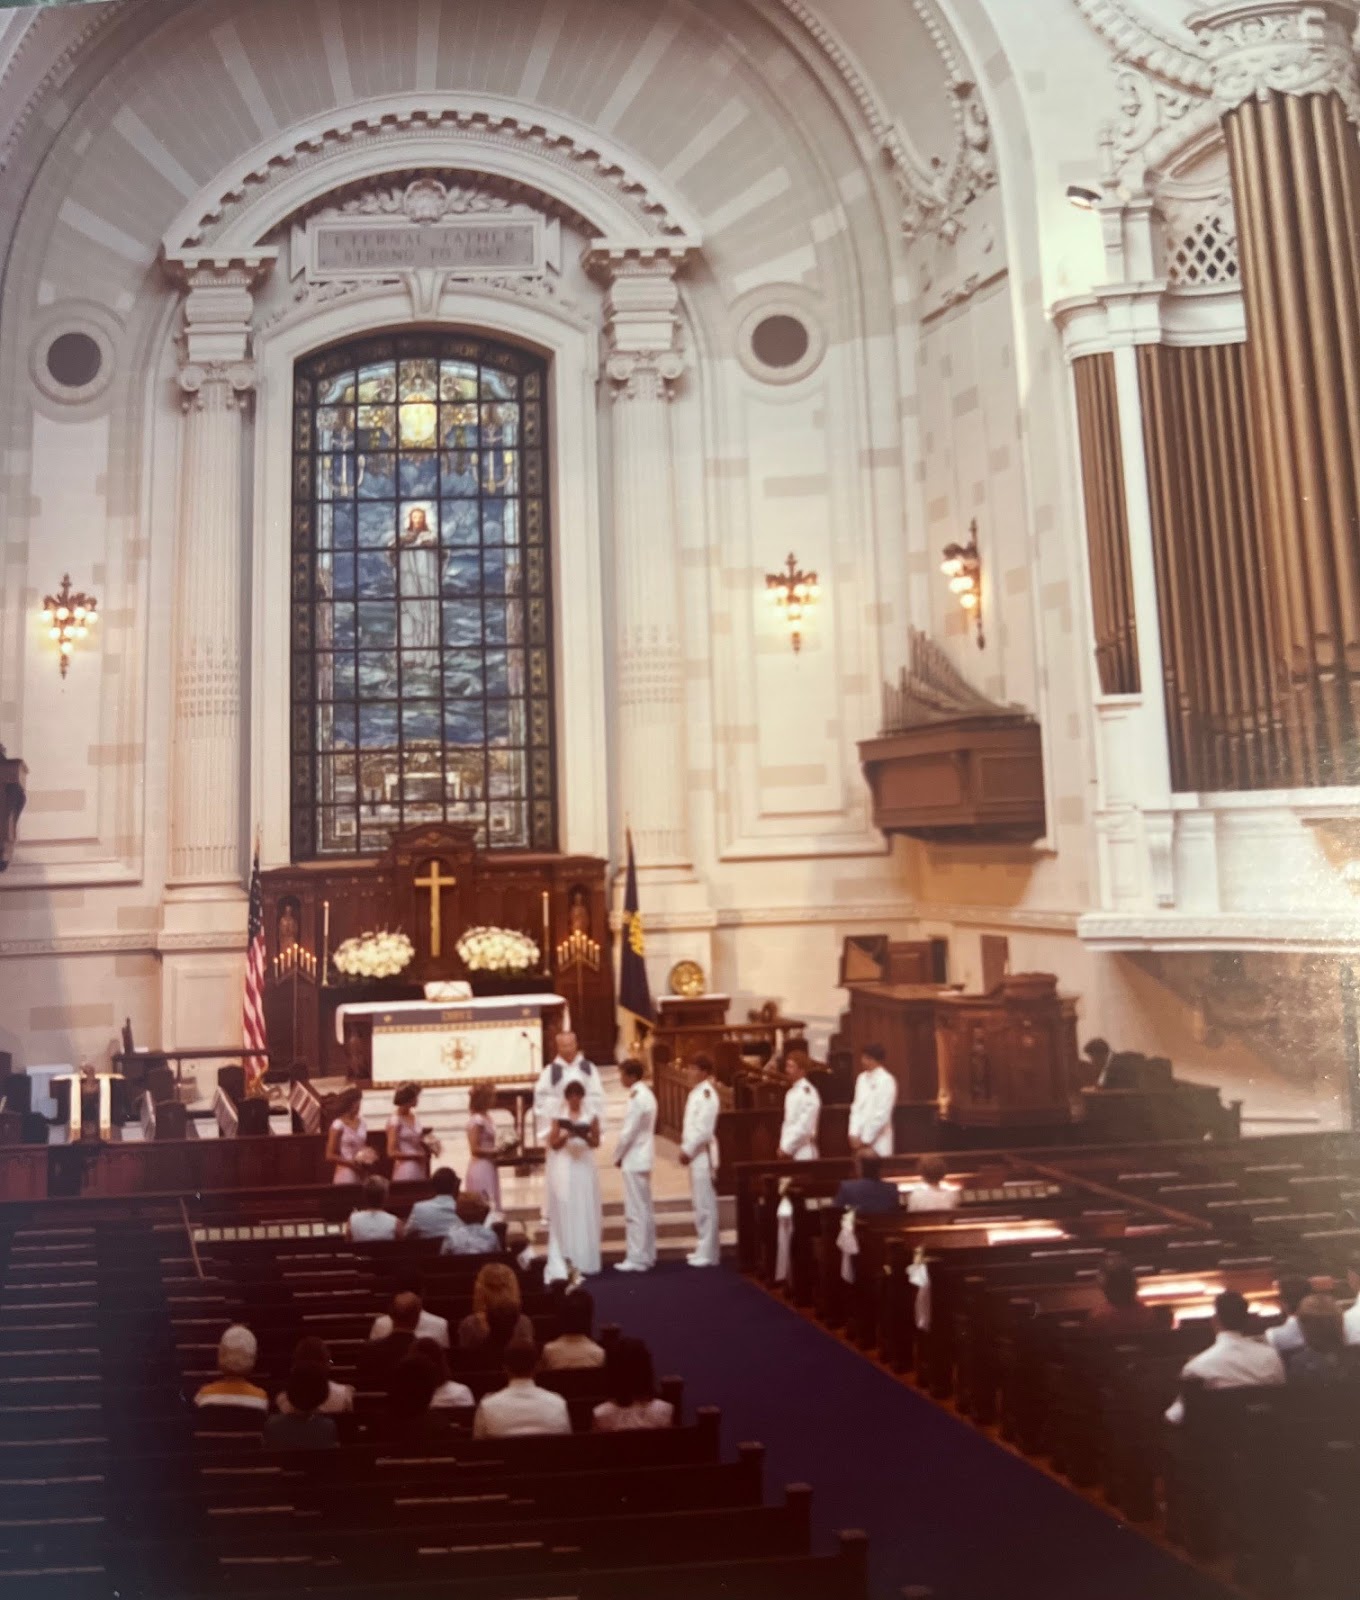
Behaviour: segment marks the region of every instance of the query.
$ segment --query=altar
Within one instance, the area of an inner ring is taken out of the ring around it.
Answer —
[[[425,1001],[347,1003],[336,1008],[336,1038],[344,1044],[347,1022],[352,1030],[357,1021],[371,1028],[371,1080],[376,1086],[412,1082],[428,1086],[466,1086],[478,1083],[513,1084],[535,1081],[543,1066],[545,1023],[555,1026],[566,1013],[567,1000],[557,994],[543,993],[467,1000],[450,1004]]]

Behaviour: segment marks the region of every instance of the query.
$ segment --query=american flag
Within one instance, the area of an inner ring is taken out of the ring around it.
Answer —
[[[248,923],[248,945],[243,1000],[243,1024],[244,1046],[247,1050],[267,1048],[267,1036],[264,1012],[264,991],[266,960],[262,888],[260,877],[258,845],[254,855],[249,892]],[[248,1057],[245,1061],[246,1082],[249,1090],[257,1089],[269,1065],[265,1056]]]

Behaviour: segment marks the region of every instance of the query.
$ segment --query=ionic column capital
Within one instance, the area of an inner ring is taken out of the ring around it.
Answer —
[[[1360,82],[1353,43],[1357,22],[1356,0],[1235,0],[1193,16],[1188,23],[1201,42],[1213,73],[1213,96],[1225,114],[1251,99],[1264,99],[1272,93],[1300,96],[1336,92],[1352,122],[1360,123]]]
[[[616,351],[610,353],[605,362],[605,374],[611,386],[610,392],[615,399],[670,399],[685,369],[685,358],[679,350],[655,351]]]
[[[257,372],[253,363],[248,361],[230,362],[215,361],[205,362],[190,361],[181,365],[176,376],[181,393],[181,406],[184,411],[204,409],[215,389],[219,391],[220,400],[228,408],[242,407],[248,404],[257,381]]]

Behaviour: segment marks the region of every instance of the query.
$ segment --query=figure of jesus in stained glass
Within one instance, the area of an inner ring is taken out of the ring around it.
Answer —
[[[429,512],[425,506],[415,505],[409,509],[404,527],[398,538],[397,554],[401,620],[400,635],[402,647],[418,649],[438,649],[440,641],[440,562],[437,536],[429,523]]]

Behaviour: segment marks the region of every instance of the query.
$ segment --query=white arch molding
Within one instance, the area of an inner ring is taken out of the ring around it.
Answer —
[[[449,289],[436,315],[413,319],[411,297],[401,285],[376,285],[292,316],[255,334],[255,357],[259,378],[256,403],[252,573],[251,773],[252,809],[261,829],[261,864],[270,868],[291,861],[290,774],[292,419],[294,364],[320,347],[388,329],[417,326],[461,328],[533,347],[549,356],[549,463],[559,848],[567,853],[609,856],[604,637],[596,384],[600,363],[597,331],[556,305],[503,296],[467,285]]]
[[[592,230],[610,243],[699,239],[700,221],[674,188],[629,152],[569,116],[503,97],[431,92],[419,95],[391,95],[359,102],[297,124],[246,152],[188,201],[162,236],[165,253],[250,249],[291,215],[343,185],[412,167],[455,167],[533,187],[583,218]]]

